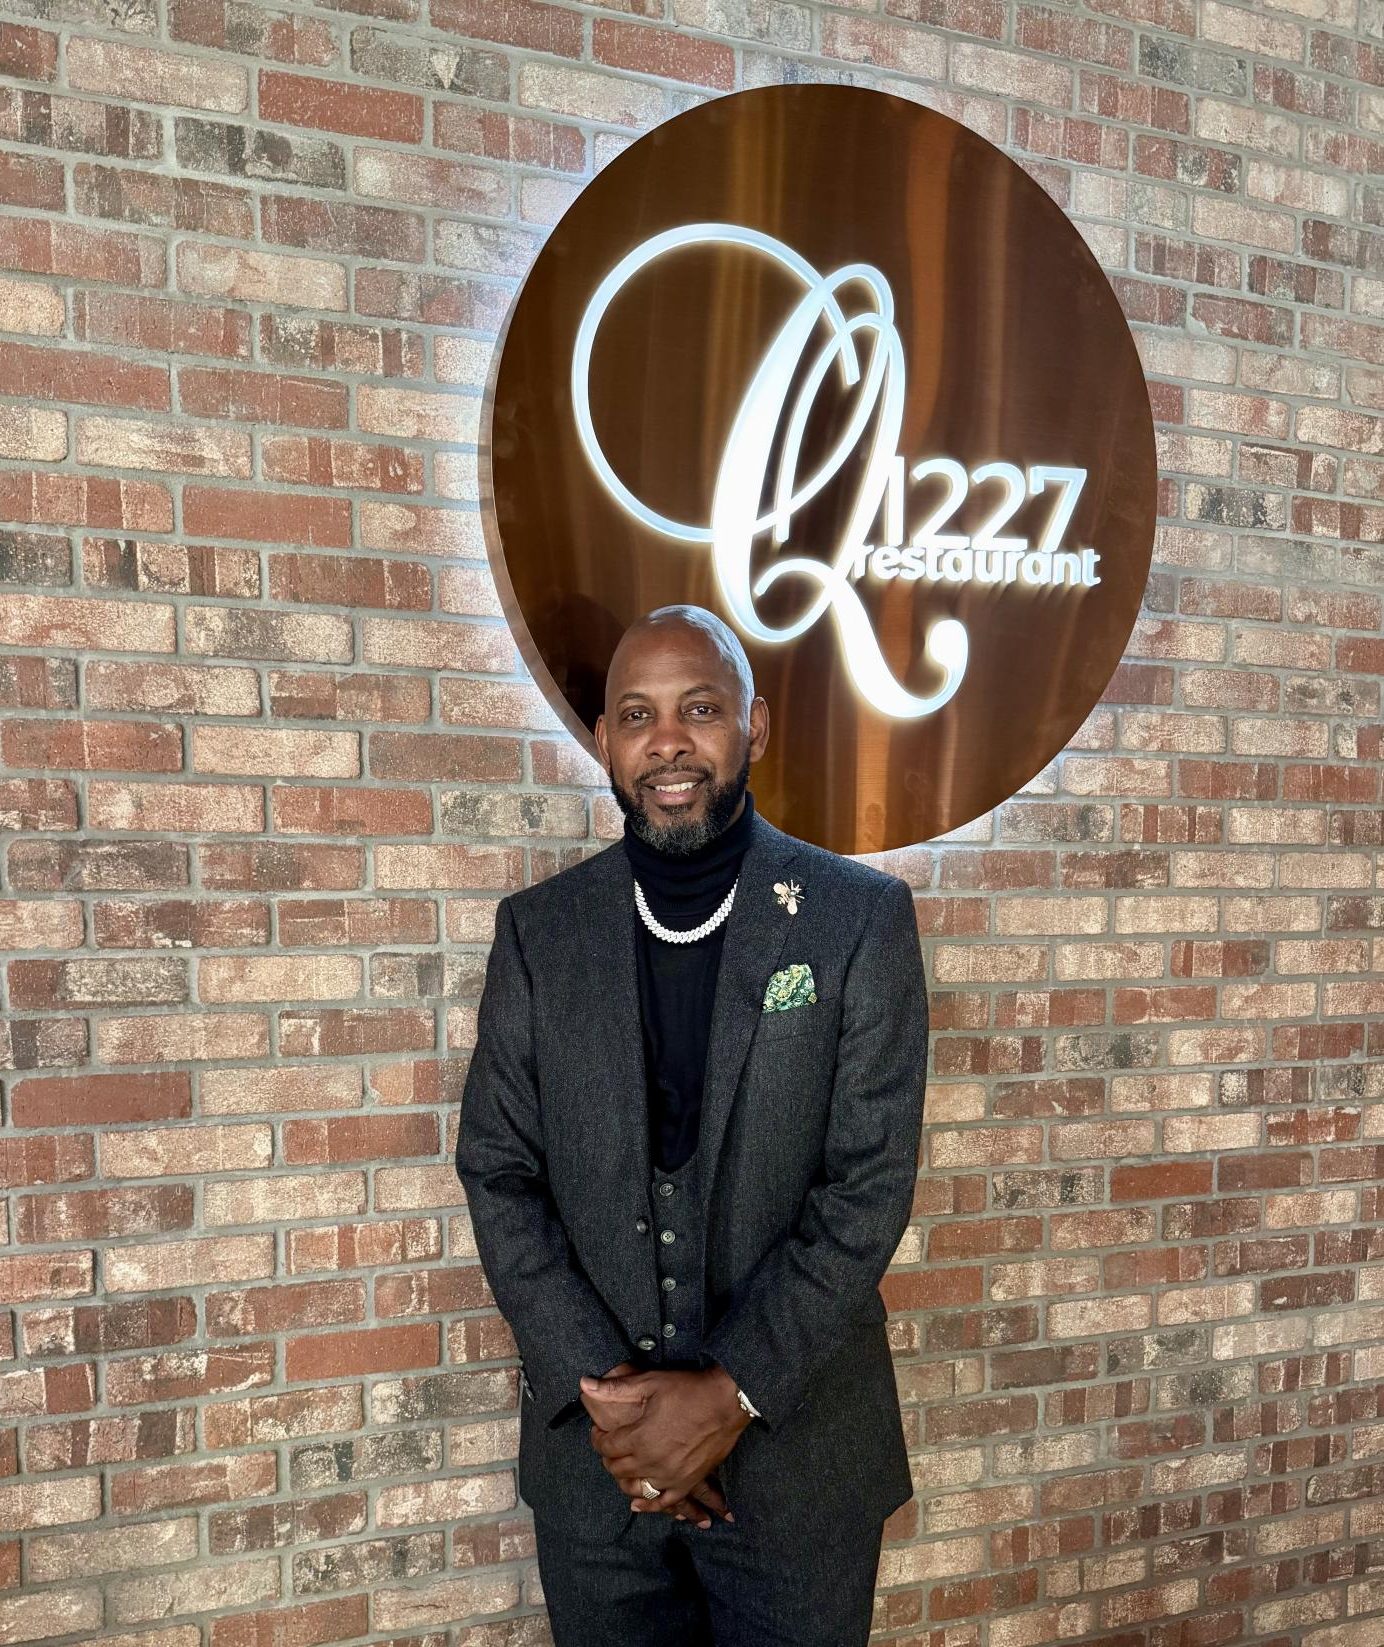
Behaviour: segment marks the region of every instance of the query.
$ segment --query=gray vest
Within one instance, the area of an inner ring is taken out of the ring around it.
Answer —
[[[705,1296],[701,1285],[706,1234],[698,1181],[700,1147],[674,1171],[654,1170],[649,1189],[650,1219],[640,1218],[637,1227],[651,1240],[659,1289],[661,1320],[648,1322],[636,1341],[636,1363],[643,1368],[699,1368],[706,1364],[701,1352],[704,1323]]]

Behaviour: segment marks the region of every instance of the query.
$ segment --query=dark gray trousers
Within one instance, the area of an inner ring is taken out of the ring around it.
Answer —
[[[884,1524],[851,1527],[825,1541],[806,1532],[801,1505],[787,1504],[771,1523],[752,1526],[740,1516],[729,1525],[713,1514],[708,1530],[660,1513],[633,1513],[624,1532],[604,1544],[583,1539],[580,1529],[535,1517],[538,1564],[555,1647],[867,1647]]]

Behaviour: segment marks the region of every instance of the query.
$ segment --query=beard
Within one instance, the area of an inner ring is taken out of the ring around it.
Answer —
[[[666,824],[655,822],[647,812],[642,784],[633,793],[626,790],[611,776],[610,782],[616,801],[634,833],[654,849],[674,857],[683,857],[695,852],[719,836],[729,824],[747,787],[750,765],[748,744],[741,766],[734,777],[719,785],[712,784],[707,774],[700,772],[707,782],[705,807],[700,818],[674,819]],[[701,770],[690,766],[684,770],[696,772]]]

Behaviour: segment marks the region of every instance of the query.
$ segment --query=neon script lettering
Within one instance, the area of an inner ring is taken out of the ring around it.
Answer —
[[[604,487],[634,518],[671,541],[710,546],[721,596],[745,633],[767,642],[788,642],[805,632],[830,609],[851,677],[862,695],[888,717],[914,718],[934,713],[957,693],[969,660],[969,637],[956,618],[939,618],[927,629],[923,652],[942,677],[934,690],[920,694],[907,689],[890,670],[856,585],[864,578],[1084,588],[1098,583],[1096,551],[1059,548],[1086,477],[1084,468],[984,463],[970,472],[948,456],[924,459],[907,470],[897,448],[905,407],[905,368],[890,284],[871,264],[850,263],[824,276],[784,243],[759,231],[725,223],[696,223],[661,232],[629,252],[601,281],[582,316],[572,357],[571,394],[581,445]],[[741,246],[771,258],[798,278],[803,292],[754,371],[724,445],[707,525],[679,522],[649,507],[617,475],[595,435],[588,383],[595,339],[610,303],[633,276],[669,251],[707,244]],[[776,549],[787,542],[793,514],[831,482],[864,441],[868,443],[860,481],[832,561],[799,554],[783,554],[750,581],[754,540],[769,532]],[[843,387],[854,390],[849,415],[833,447],[808,474],[800,472],[804,434],[818,391],[834,366]],[[817,586],[813,600],[792,624],[770,626],[755,603],[778,579],[795,574]],[[1027,499],[1052,485],[1058,488],[1053,509],[1037,544],[1000,532]],[[1002,500],[979,529],[968,535],[944,529],[975,486],[1001,485]],[[905,476],[920,486],[942,480],[943,500],[905,536]],[[850,314],[841,299],[844,290],[863,298]],[[802,368],[824,322],[827,338]],[[783,431],[776,471],[770,476],[773,446]]]

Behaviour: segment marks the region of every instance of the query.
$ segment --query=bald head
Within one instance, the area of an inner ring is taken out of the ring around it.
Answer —
[[[746,713],[754,696],[752,669],[740,639],[719,616],[705,608],[689,603],[664,605],[634,620],[624,632],[613,655],[608,676],[606,710],[610,712],[609,681],[614,678],[623,651],[649,644],[657,645],[680,630],[702,638],[706,646],[716,653],[740,689],[742,710]]]

